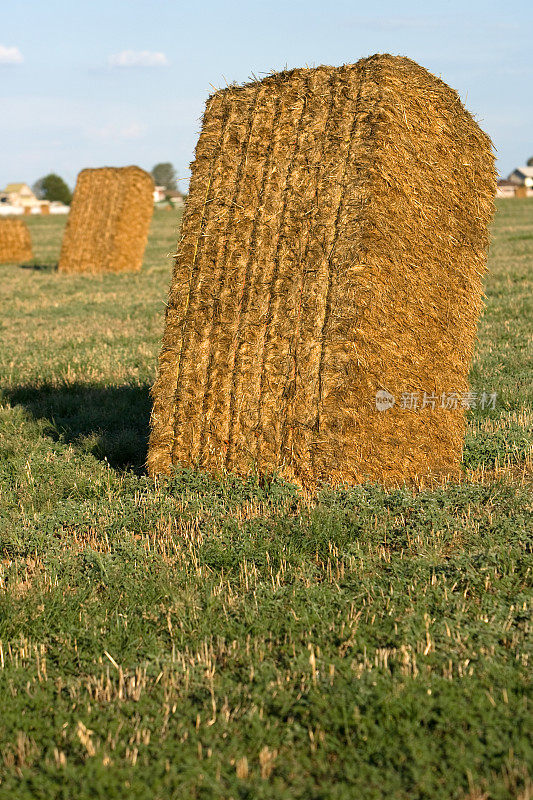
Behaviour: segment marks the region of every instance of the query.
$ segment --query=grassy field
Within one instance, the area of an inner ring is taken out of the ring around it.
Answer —
[[[143,473],[152,385],[178,224],[173,214],[159,211],[154,218],[143,270],[138,276],[68,277],[55,272],[64,220],[52,218],[29,218],[36,256],[33,264],[1,266],[2,305],[0,359],[0,799],[247,798],[454,800],[529,800],[533,797],[530,676],[531,642],[533,378],[532,370],[533,270],[533,200],[500,201],[494,225],[486,303],[471,380],[473,390],[499,393],[496,408],[470,412],[462,482],[429,491],[384,491],[373,485],[306,496],[278,481],[215,480],[184,470],[156,484]]]

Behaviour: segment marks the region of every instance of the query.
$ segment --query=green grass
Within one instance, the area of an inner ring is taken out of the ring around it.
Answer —
[[[124,798],[253,798],[451,800],[529,800],[533,793],[528,766],[533,760],[530,689],[532,532],[531,471],[533,387],[531,360],[533,201],[500,201],[494,227],[486,301],[471,382],[475,391],[498,391],[497,409],[470,414],[462,483],[419,492],[363,487],[306,495],[279,481],[214,480],[186,469],[156,484],[143,471],[153,381],[177,228],[174,214],[155,214],[143,270],[138,276],[65,277],[55,271],[64,219],[29,218],[37,256],[31,265],[2,265],[0,460],[0,800]]]

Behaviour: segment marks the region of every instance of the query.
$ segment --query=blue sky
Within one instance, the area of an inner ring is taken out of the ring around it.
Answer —
[[[286,67],[350,63],[378,51],[409,56],[452,85],[495,143],[499,171],[503,176],[533,155],[533,2],[529,0],[424,0],[359,2],[298,0],[260,2],[149,0],[3,0],[0,12],[0,188],[9,181],[31,182],[51,171],[60,173],[72,186],[80,168],[136,163],[149,170],[158,161],[173,161],[185,186],[206,98],[213,88]]]

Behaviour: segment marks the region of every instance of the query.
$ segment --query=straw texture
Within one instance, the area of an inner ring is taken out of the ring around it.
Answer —
[[[464,408],[439,408],[441,394],[464,392],[482,297],[482,283],[495,190],[494,161],[490,142],[449,87],[408,58],[378,55],[338,68],[299,69],[215,93],[207,102],[171,286],[157,382],[153,389],[152,429],[147,463],[150,474],[168,473],[173,464],[194,465],[213,471],[274,473],[311,488],[323,480],[335,484],[376,480],[386,484],[458,474],[464,434]],[[440,399],[420,410],[401,407],[400,396],[425,392]],[[387,390],[398,400],[387,412],[376,410],[376,391]]]
[[[150,175],[137,166],[121,168],[86,169],[79,173],[63,240],[58,268],[60,272],[73,273],[125,272],[137,271],[141,269],[153,208],[153,181]]]
[[[0,219],[0,263],[11,263],[28,260],[33,257],[31,239],[29,230],[26,225],[21,219]]]

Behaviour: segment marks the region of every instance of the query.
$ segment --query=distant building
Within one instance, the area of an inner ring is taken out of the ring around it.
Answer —
[[[497,181],[496,196],[498,198],[513,198],[515,197],[520,198],[533,197],[533,188],[528,187],[526,184],[520,184],[509,179],[501,179]]]
[[[49,212],[47,213],[54,214],[68,214],[70,210],[70,206],[66,205],[59,201],[51,201],[49,205]]]
[[[69,214],[69,207],[61,202],[57,201],[39,200],[28,185],[24,183],[12,183],[7,185],[5,189],[0,192],[0,215],[4,216],[8,215],[27,214]]]
[[[154,199],[154,203],[157,203],[166,200],[166,186],[155,186],[153,194]]]
[[[39,205],[39,201],[29,186],[25,183],[9,183],[1,193],[2,197],[2,202],[6,202],[15,208],[30,209]]]
[[[25,210],[21,207],[17,207],[13,206],[6,201],[0,197],[0,216],[7,216],[23,214]]]
[[[184,205],[184,195],[179,191],[173,190],[169,190],[164,186],[155,186],[153,194],[155,205],[162,204],[158,207],[170,208],[169,203],[176,207],[180,207]]]
[[[513,185],[524,186],[527,188],[533,188],[533,166],[522,166],[517,168],[510,174],[508,179]]]
[[[184,199],[183,194],[179,191],[167,191],[166,195],[170,202],[177,207],[182,207],[184,204]]]
[[[497,181],[496,196],[502,198],[514,197],[516,184],[507,179],[501,179]]]

